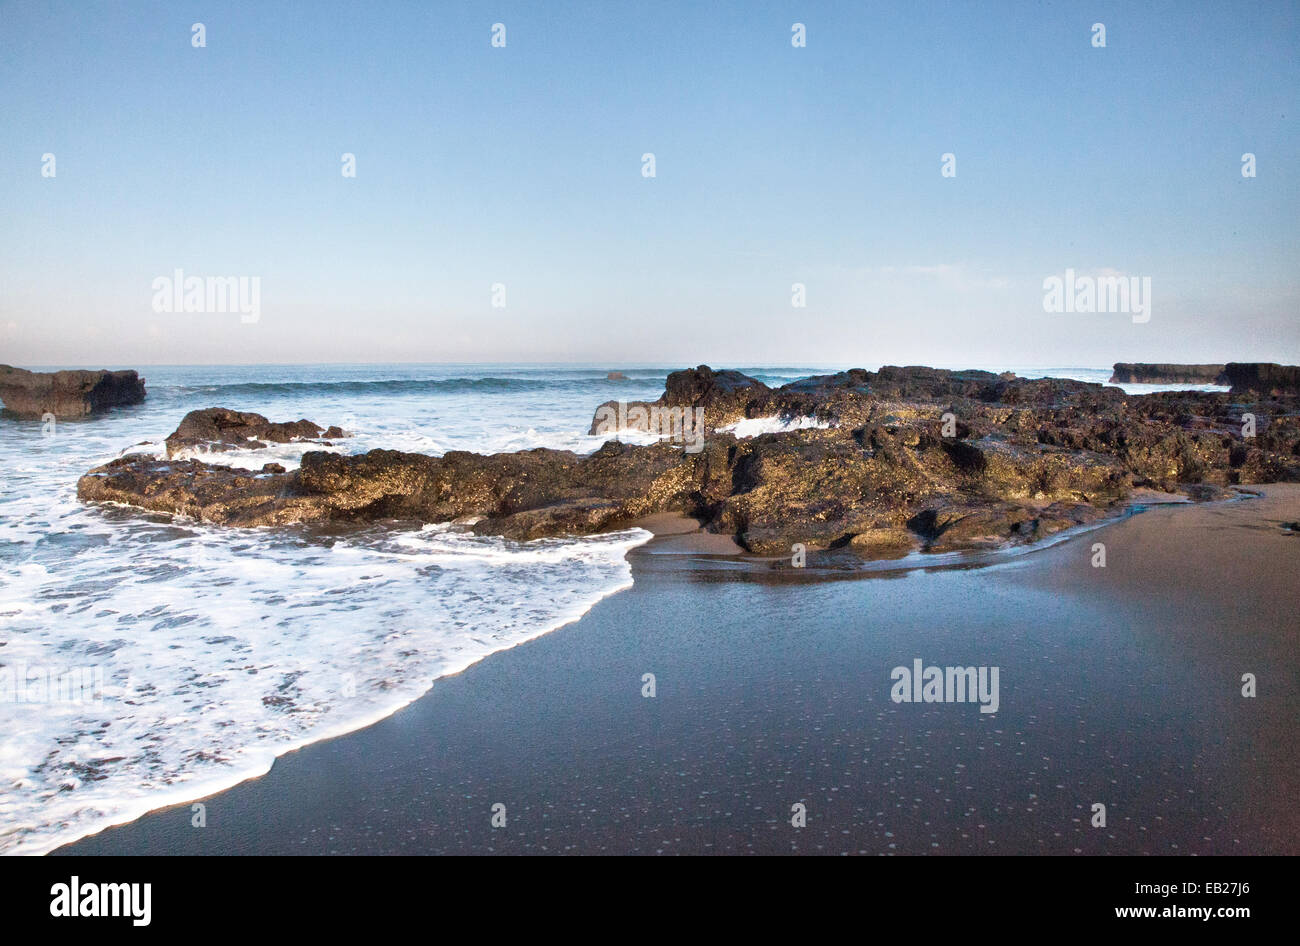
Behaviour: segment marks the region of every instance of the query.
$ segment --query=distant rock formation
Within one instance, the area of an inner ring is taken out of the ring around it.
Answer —
[[[325,429],[305,419],[294,422],[276,423],[259,414],[220,408],[209,408],[190,412],[165,442],[169,459],[183,450],[196,448],[210,452],[216,452],[238,448],[264,448],[268,442],[285,443],[296,441],[313,441],[317,438],[338,439],[349,435],[336,426]]]
[[[629,379],[624,373],[617,371],[611,371],[606,375],[606,380],[613,381],[625,381]]]
[[[1269,395],[1300,394],[1300,366],[1285,366],[1273,363],[1228,363],[1224,369],[1225,382],[1231,385],[1232,394],[1251,393]]]
[[[1179,364],[1117,363],[1113,367],[1110,383],[1121,384],[1133,383],[1156,384],[1212,384],[1221,385],[1227,383],[1223,378],[1225,366],[1221,364],[1186,365]]]
[[[6,412],[21,419],[39,419],[48,413],[59,419],[78,419],[113,407],[139,404],[145,399],[145,383],[135,370],[107,371],[74,370],[53,372],[34,372],[0,364],[0,396]]]
[[[846,549],[868,558],[1025,543],[1113,514],[1134,487],[1148,487],[1206,500],[1232,485],[1300,480],[1300,397],[1179,391],[1130,397],[1118,388],[1063,379],[1028,380],[985,372],[909,367],[851,371],[805,379],[773,389],[742,373],[700,367],[671,374],[659,409],[699,412],[708,420],[697,451],[671,438],[645,447],[611,441],[588,456],[545,448],[487,456],[454,450],[440,457],[386,450],[354,455],[307,451],[298,470],[285,473],[268,466],[260,475],[201,462],[130,455],[88,472],[77,484],[81,500],[121,503],[238,527],[305,523],[460,522],[477,533],[524,539],[612,530],[659,512],[683,512],[759,554],[790,556],[795,543],[812,550]],[[192,414],[172,438],[223,443],[252,435],[264,440],[320,430],[309,422],[272,426],[259,416],[223,411]],[[722,428],[738,419],[769,417],[774,412],[818,417],[825,425],[740,438]],[[1242,436],[1242,413],[1255,414],[1255,436]],[[1253,376],[1271,385],[1289,375],[1257,370]]]
[[[1230,386],[1233,393],[1249,393],[1271,395],[1300,393],[1300,367],[1279,365],[1275,363],[1230,363],[1223,365],[1204,365],[1116,363],[1109,383],[1192,384],[1209,384]]]

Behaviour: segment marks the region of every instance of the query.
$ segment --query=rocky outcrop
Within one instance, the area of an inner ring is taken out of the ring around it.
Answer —
[[[125,456],[81,478],[77,489],[82,500],[125,503],[223,525],[250,526],[302,523],[413,520],[437,522],[472,519],[474,531],[525,539],[568,533],[584,534],[616,527],[644,515],[681,506],[687,485],[680,452],[667,445],[635,447],[612,442],[590,456],[546,449],[488,456],[453,450],[440,458],[380,449],[352,457],[320,451],[306,453],[298,471],[251,473],[192,460],[178,462]]]
[[[658,430],[657,419],[661,417],[681,418],[679,414],[668,413],[688,408],[700,408],[704,427],[711,430],[755,414],[748,412],[754,403],[764,403],[772,391],[763,383],[734,370],[716,371],[703,365],[696,368],[673,372],[667,378],[664,394],[654,402],[630,402],[608,401],[598,407],[588,432],[593,435],[608,433],[623,429]]]
[[[318,438],[337,439],[348,435],[338,427],[323,428],[305,419],[294,422],[271,422],[260,414],[236,411],[225,408],[209,408],[188,413],[178,427],[165,441],[169,459],[182,451],[195,449],[208,452],[218,452],[238,448],[265,448],[268,442],[279,443],[314,440]]]
[[[22,419],[40,419],[46,414],[52,414],[59,419],[78,419],[113,407],[139,404],[145,399],[145,383],[135,370],[107,371],[72,370],[53,372],[34,372],[0,364],[0,396],[6,413]]]
[[[1229,385],[1233,394],[1252,394],[1269,396],[1300,393],[1300,367],[1270,363],[1229,363],[1221,365],[1132,364],[1116,363],[1111,383],[1196,384]]]
[[[1287,394],[1293,395],[1300,394],[1300,366],[1285,366],[1273,363],[1228,363],[1224,369],[1224,376],[1233,394],[1251,393],[1273,396]]]
[[[877,373],[855,368],[833,375],[811,376],[774,389],[737,371],[715,372],[705,366],[671,373],[664,394],[655,402],[607,402],[598,407],[588,434],[607,434],[623,428],[658,432],[656,417],[665,422],[685,411],[700,411],[705,431],[713,431],[741,420],[765,417],[795,418],[808,416],[838,427],[858,427],[875,414],[882,403],[897,402],[904,416],[912,409],[906,405],[922,402],[929,405],[942,400],[1048,406],[1068,396],[1100,406],[1122,402],[1125,395],[1116,389],[1065,379],[1022,379],[1009,372],[1000,374],[978,370],[956,371],[919,366],[883,366]]]
[[[1115,363],[1110,383],[1122,384],[1131,383],[1158,384],[1211,384],[1220,385],[1228,383],[1223,378],[1225,365],[1219,364],[1205,364],[1199,365],[1177,364]]]
[[[308,451],[298,471],[252,474],[203,463],[127,457],[91,471],[78,482],[81,499],[123,503],[223,524],[249,526],[295,523],[456,522],[477,532],[522,539],[610,530],[657,512],[684,512],[756,553],[788,556],[796,542],[810,549],[847,549],[866,557],[1026,543],[1116,513],[1132,489],[1143,486],[1207,499],[1235,485],[1300,479],[1300,404],[1292,394],[1266,400],[1225,393],[1174,392],[1129,398],[1117,388],[1079,382],[921,368],[858,370],[802,380],[775,390],[741,374],[700,368],[675,373],[658,405],[703,411],[710,423],[696,450],[679,439],[639,447],[612,441],[588,456],[546,449],[487,456],[455,451],[438,458],[379,449],[355,456]],[[824,418],[828,426],[739,438],[719,428],[735,419],[798,411]],[[1255,437],[1243,436],[1244,412],[1255,414]],[[207,416],[181,428],[210,433]]]

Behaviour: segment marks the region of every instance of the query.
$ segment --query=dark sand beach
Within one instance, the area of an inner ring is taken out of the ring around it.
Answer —
[[[59,850],[78,854],[375,854],[379,853],[1258,854],[1300,853],[1296,721],[1300,713],[1300,537],[1283,526],[1300,518],[1300,486],[1254,486],[1263,497],[1208,505],[1161,507],[988,566],[860,572],[772,570],[726,557],[726,540],[669,534],[631,553],[635,587],[603,600],[580,621],[439,680],[424,698],[369,728],[285,755],[267,775],[206,799],[207,827],[193,828],[189,806],[164,809]],[[1000,667],[1000,711],[982,715],[977,704],[894,704],[890,670],[919,658],[927,664]],[[1258,697],[1242,697],[1242,673],[1256,674]],[[1106,804],[1107,827],[1089,825],[1093,803]],[[807,805],[807,826],[791,827],[793,804]],[[1107,568],[1091,567],[1095,542],[1106,545]],[[504,803],[507,825],[492,828],[491,808]],[[641,696],[645,673],[656,675],[656,697]]]

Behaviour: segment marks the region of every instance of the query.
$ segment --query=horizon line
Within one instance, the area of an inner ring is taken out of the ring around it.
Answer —
[[[114,368],[101,363],[24,365],[14,364],[9,366],[31,371],[87,370],[131,370],[139,368],[375,367],[448,367],[589,368],[593,370],[679,370],[704,366],[718,370],[717,365],[730,365],[749,368],[830,368],[871,370],[866,365],[937,368],[943,370],[994,370],[969,363],[926,363],[901,360],[874,362],[775,362],[719,360],[715,361],[671,362],[491,361],[377,361],[211,362],[176,363],[168,362],[132,362],[130,366]],[[1008,365],[1000,370],[1024,369],[1029,370],[1099,370],[1121,364],[1147,364],[1190,365],[1248,363],[1288,364],[1284,361],[1263,362],[1258,359],[1226,359],[1212,362],[1170,361],[1117,361],[1106,364],[1061,364],[1057,363]]]

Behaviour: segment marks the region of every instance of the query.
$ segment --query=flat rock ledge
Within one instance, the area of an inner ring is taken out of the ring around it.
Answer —
[[[135,370],[108,371],[73,370],[53,372],[35,372],[0,364],[0,395],[6,414],[19,419],[41,419],[47,414],[53,414],[58,420],[79,419],[114,407],[138,404],[144,401],[146,394],[144,381]]]
[[[1119,513],[1134,488],[1153,489],[1201,500],[1226,496],[1233,485],[1300,480],[1300,405],[1292,393],[1175,392],[1129,397],[1116,388],[1059,379],[1028,380],[985,372],[893,367],[805,379],[774,389],[737,372],[716,372],[704,366],[671,374],[659,406],[676,415],[700,412],[702,437],[664,428],[660,442],[643,447],[612,440],[590,455],[545,449],[485,456],[456,450],[439,457],[377,449],[357,456],[311,450],[291,473],[271,466],[256,474],[197,461],[127,456],[88,472],[77,484],[82,501],[119,503],[221,525],[252,527],[308,523],[456,523],[477,533],[521,540],[615,530],[657,513],[685,513],[756,554],[788,557],[797,543],[809,550],[847,549],[865,558],[892,558],[918,549],[933,552],[1024,544]],[[720,428],[742,419],[817,416],[825,426],[740,438]],[[234,436],[268,439],[265,419],[222,428],[222,416],[196,411],[182,429],[212,439],[208,421]],[[1244,414],[1254,415],[1254,436],[1245,436]],[[610,422],[611,411],[597,411],[597,421]]]

